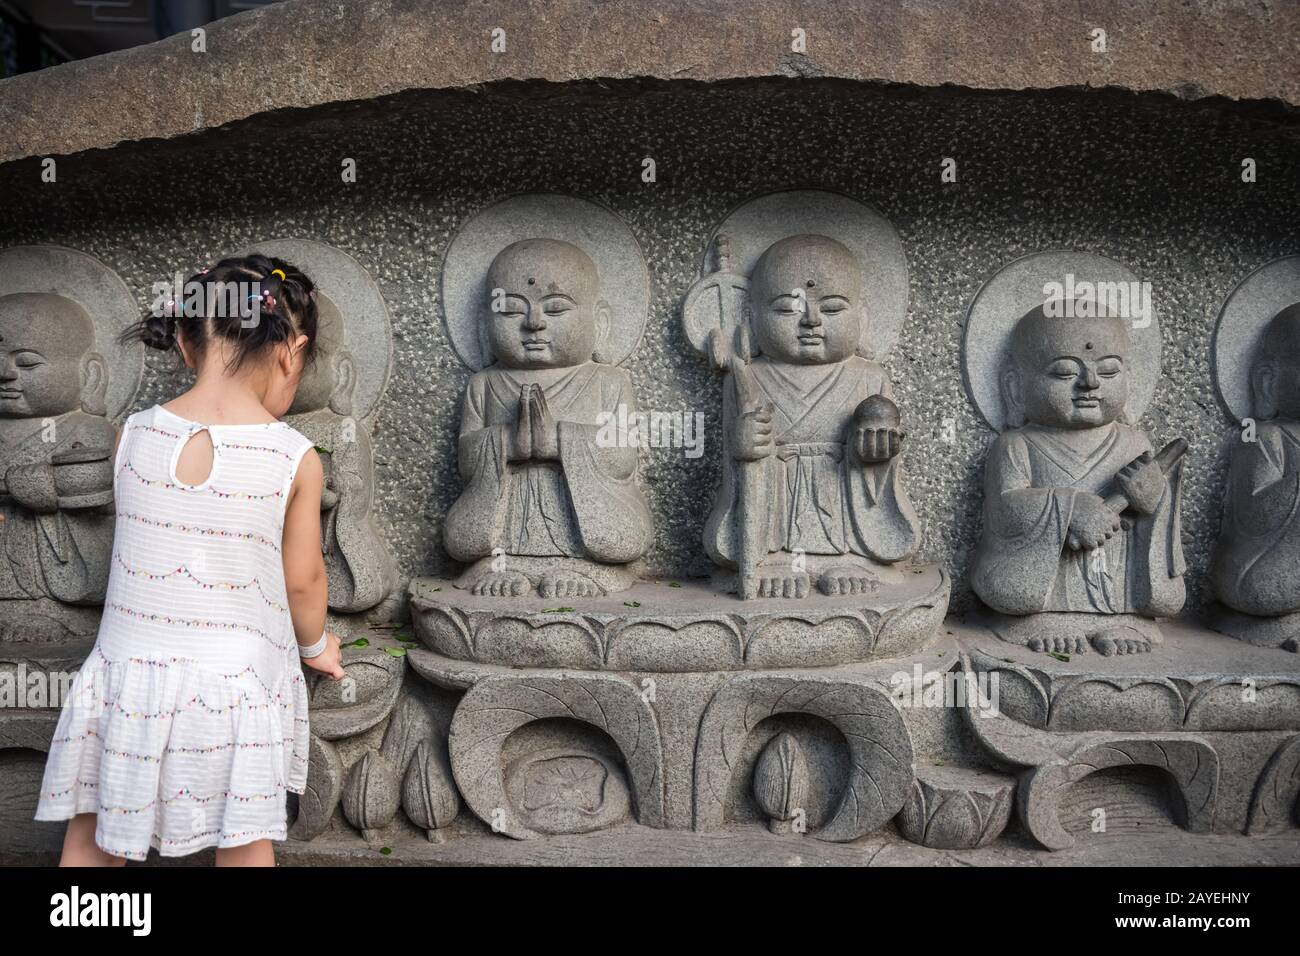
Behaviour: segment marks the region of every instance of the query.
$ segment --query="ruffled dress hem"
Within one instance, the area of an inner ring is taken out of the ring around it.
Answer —
[[[309,738],[306,680],[297,666],[275,686],[265,686],[250,668],[232,675],[202,669],[188,658],[109,660],[97,642],[73,682],[53,736],[34,820],[59,822],[87,812],[97,814],[96,844],[107,853],[131,860],[145,860],[151,847],[164,856],[182,856],[210,847],[235,847],[260,839],[287,839],[286,794],[305,792]]]

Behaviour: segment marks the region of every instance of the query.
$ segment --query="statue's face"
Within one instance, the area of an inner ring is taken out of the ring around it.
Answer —
[[[773,361],[795,364],[824,364],[842,361],[856,352],[865,320],[861,267],[851,252],[839,242],[822,236],[802,235],[780,240],[763,253],[751,277],[752,328],[758,348]]]
[[[556,240],[534,239],[514,243],[499,253],[490,267],[487,278],[488,312],[483,318],[488,348],[502,367],[521,369],[570,368],[590,361],[601,337],[597,314],[606,308],[599,298],[599,282],[596,268],[589,256],[575,245]]]
[[[343,320],[336,306],[324,296],[317,293],[318,318],[315,362],[304,367],[298,382],[289,414],[301,414],[320,410],[328,407],[339,384],[338,358],[344,349],[344,339]]]
[[[1129,394],[1130,345],[1125,322],[1117,318],[1076,319],[1047,317],[1033,312],[1017,326],[1014,347],[1027,422],[1049,427],[1072,429],[1093,427],[1114,422],[1122,416]]]
[[[81,402],[82,382],[81,361],[94,349],[94,326],[88,314],[76,302],[51,294],[16,294],[0,297],[0,418],[26,418],[56,416],[79,409]]]

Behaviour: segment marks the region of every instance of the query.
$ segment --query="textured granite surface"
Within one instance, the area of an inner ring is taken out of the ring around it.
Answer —
[[[35,155],[63,155],[132,140],[175,137],[273,110],[366,100],[407,90],[470,88],[499,81],[547,81],[649,79],[711,82],[772,77],[816,77],[986,89],[1114,88],[1166,92],[1185,98],[1275,99],[1300,105],[1300,76],[1295,67],[1300,5],[1291,0],[869,0],[616,0],[291,0],[209,24],[201,54],[189,34],[0,83],[0,161]],[[801,50],[792,50],[794,30],[803,30]],[[1105,31],[1105,50],[1095,48],[1096,31]]]
[[[416,92],[367,103],[265,114],[231,128],[166,142],[139,143],[59,161],[57,184],[41,184],[36,159],[0,165],[0,245],[53,241],[91,252],[118,270],[145,307],[152,282],[200,267],[262,238],[303,237],[338,245],[373,272],[393,314],[396,353],[393,374],[375,426],[378,519],[407,575],[453,571],[441,545],[441,522],[460,487],[455,465],[457,406],[468,375],[449,345],[437,304],[441,257],[455,229],[479,208],[511,193],[539,190],[573,193],[604,203],[626,219],[648,256],[653,296],[645,336],[628,364],[643,410],[702,411],[706,417],[706,454],[690,460],[677,448],[646,452],[640,473],[658,526],[650,567],[665,575],[684,576],[700,559],[702,529],[718,474],[720,381],[692,351],[680,330],[677,306],[697,272],[707,235],[733,206],[759,193],[790,187],[836,188],[875,206],[893,221],[902,238],[911,269],[911,310],[889,364],[908,433],[905,466],[925,532],[923,555],[954,570],[954,609],[962,608],[967,560],[977,537],[984,451],[991,435],[965,396],[958,364],[964,309],[982,281],[1010,259],[1045,248],[1070,247],[1111,255],[1151,282],[1164,337],[1164,374],[1143,424],[1158,445],[1181,433],[1189,440],[1184,527],[1192,605],[1201,603],[1222,485],[1221,437],[1228,425],[1208,373],[1210,339],[1217,311],[1231,287],[1259,263],[1300,249],[1300,120],[1288,108],[1184,102],[1169,96],[1113,92],[999,93],[888,88],[826,79],[727,84],[520,85],[477,93]],[[167,398],[177,387],[169,358],[152,353],[139,406]],[[958,182],[940,182],[942,157],[958,160]],[[358,182],[341,183],[342,158],[357,159]],[[1258,182],[1240,181],[1242,157],[1257,161]],[[657,183],[640,179],[645,156],[657,163]],[[942,440],[950,418],[956,440]]]

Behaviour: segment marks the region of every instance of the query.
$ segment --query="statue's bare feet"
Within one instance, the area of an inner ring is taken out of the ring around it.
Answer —
[[[1034,637],[1027,644],[1030,650],[1043,653],[1068,654],[1084,654],[1087,650],[1087,640],[1082,636],[1056,636],[1052,637]]]
[[[866,594],[879,588],[879,581],[872,575],[860,568],[849,566],[832,568],[821,574],[818,580],[818,589],[827,596]]]
[[[508,597],[522,596],[531,593],[532,585],[528,577],[518,572],[505,571],[487,573],[475,580],[470,589],[472,594],[481,596]]]
[[[1100,630],[1089,636],[1094,648],[1103,656],[1112,656],[1150,652],[1152,647],[1151,638],[1133,627],[1123,625]]]
[[[606,592],[602,587],[588,577],[573,571],[564,571],[560,572],[543,574],[538,588],[542,596],[548,598],[591,597],[603,596]]]
[[[804,598],[808,595],[811,583],[807,574],[785,571],[773,573],[760,573],[758,580],[758,597],[766,597]]]

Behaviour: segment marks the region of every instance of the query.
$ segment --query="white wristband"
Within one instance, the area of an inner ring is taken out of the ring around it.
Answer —
[[[328,631],[323,631],[321,636],[316,642],[309,646],[298,645],[298,647],[301,659],[309,659],[318,656],[326,649],[328,641]]]

